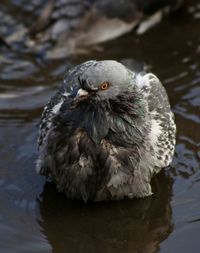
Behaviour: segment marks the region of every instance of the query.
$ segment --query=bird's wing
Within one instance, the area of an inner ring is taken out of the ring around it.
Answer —
[[[136,77],[136,84],[137,86],[141,91],[144,95],[145,99],[147,100],[149,113],[150,112],[157,111],[157,112],[162,113],[167,113],[171,112],[170,106],[167,94],[165,89],[158,78],[153,74],[152,73],[148,73],[146,74],[138,74]]]
[[[96,64],[96,61],[89,61],[84,64],[78,65],[77,66],[73,68],[68,70],[61,85],[60,86],[57,93],[53,96],[45,107],[43,111],[42,116],[40,120],[39,134],[38,139],[38,148],[40,149],[43,145],[46,140],[49,131],[52,127],[52,121],[59,111],[64,101],[66,102],[71,99],[75,96],[77,91],[80,87],[79,78],[89,66]]]
[[[143,94],[144,97],[147,102],[147,106],[148,114],[150,125],[150,132],[148,138],[148,142],[146,146],[152,150],[151,155],[152,153],[152,164],[160,168],[168,166],[172,159],[174,151],[176,130],[176,126],[174,122],[174,116],[171,110],[167,94],[165,89],[158,78],[154,74],[150,73],[143,75],[138,75],[136,78],[136,84]]]
[[[57,92],[56,95],[53,96],[47,104],[44,109],[40,120],[39,132],[38,139],[38,148],[40,149],[43,145],[46,139],[46,137],[48,133],[52,126],[52,120],[53,118],[59,110],[63,102],[64,97],[62,96],[60,92]]]

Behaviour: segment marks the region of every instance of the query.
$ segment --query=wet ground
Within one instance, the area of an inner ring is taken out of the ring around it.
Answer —
[[[132,252],[146,253],[157,252],[168,253],[179,252],[183,253],[194,252],[199,252],[200,216],[200,18],[200,8],[192,0],[189,11],[182,11],[140,37],[130,34],[119,39],[108,43],[101,48],[86,55],[73,57],[69,60],[46,62],[32,55],[13,52],[2,45],[0,60],[0,201],[0,253],[29,253],[96,252]],[[113,59],[122,60],[131,65],[131,59],[143,61],[156,73],[163,82],[168,92],[172,107],[175,114],[178,131],[175,157],[171,166],[158,175],[153,181],[154,195],[148,198],[137,200],[95,204],[85,204],[68,201],[62,194],[58,194],[50,182],[35,173],[35,162],[37,155],[36,143],[38,122],[44,105],[55,91],[57,86],[69,64],[75,64],[90,59]]]

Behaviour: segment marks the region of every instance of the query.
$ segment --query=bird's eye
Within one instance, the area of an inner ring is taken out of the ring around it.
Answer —
[[[101,91],[108,89],[110,85],[108,82],[105,82],[101,84],[99,88],[101,89],[99,90],[103,90]]]

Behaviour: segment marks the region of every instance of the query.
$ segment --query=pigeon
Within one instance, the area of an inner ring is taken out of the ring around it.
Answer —
[[[173,157],[175,145],[176,127],[166,91],[158,78],[152,73],[133,71],[115,60],[104,60],[100,61],[92,60],[83,63],[69,70],[58,90],[44,109],[41,119],[38,140],[39,155],[36,166],[37,173],[47,176],[55,183],[59,192],[64,192],[68,198],[77,199],[85,201],[96,201],[119,200],[125,198],[141,198],[152,195],[151,178],[171,163]]]

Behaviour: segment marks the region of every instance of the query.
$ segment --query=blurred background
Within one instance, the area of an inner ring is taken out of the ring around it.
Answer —
[[[199,252],[200,216],[200,56],[200,2],[196,0],[184,1],[178,0],[35,0],[1,0],[0,5],[0,253],[21,253],[104,252],[135,252],[140,253]],[[120,61],[129,67],[144,65],[161,79],[167,91],[175,115],[178,130],[175,156],[172,165],[161,172],[152,182],[155,195],[144,199],[111,203],[85,204],[69,201],[62,194],[58,194],[53,185],[44,178],[35,174],[35,161],[37,157],[37,149],[36,144],[39,119],[43,108],[57,88],[67,70],[74,65],[90,59],[112,59]]]

